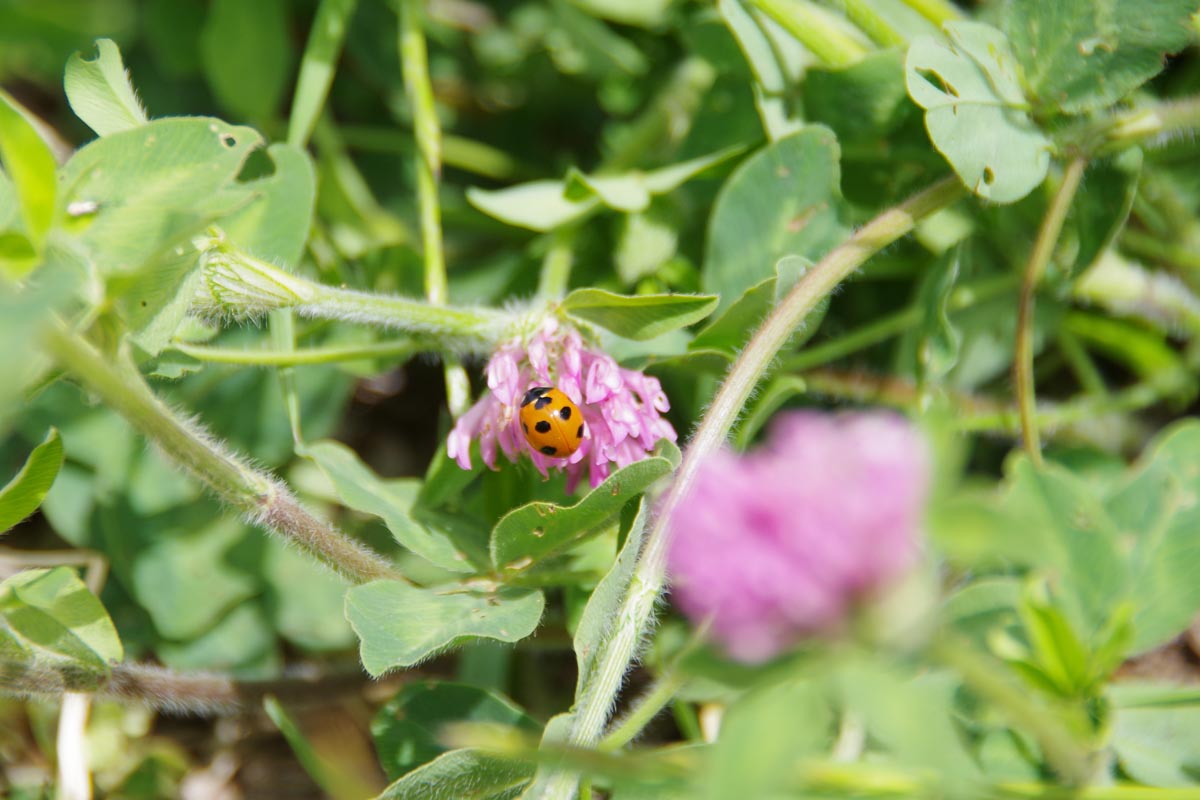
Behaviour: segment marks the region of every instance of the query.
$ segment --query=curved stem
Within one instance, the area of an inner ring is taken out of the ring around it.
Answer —
[[[65,372],[94,394],[186,471],[206,485],[218,497],[240,511],[252,522],[280,535],[348,579],[359,583],[382,578],[404,580],[382,557],[348,537],[304,508],[287,487],[273,476],[257,470],[222,447],[213,436],[173,411],[153,393],[140,374],[123,359],[107,357],[82,337],[58,325],[50,325],[43,340],[46,351]]]
[[[1036,417],[1036,402],[1033,372],[1033,322],[1035,293],[1046,267],[1049,262],[1086,167],[1086,159],[1080,157],[1070,162],[1040,228],[1024,271],[1019,301],[1014,364],[1014,379],[1024,447],[1036,465],[1042,464],[1039,432]]]
[[[816,305],[866,260],[912,230],[917,221],[963,197],[966,191],[953,175],[875,218],[809,270],[760,326],[727,375],[690,442],[671,486],[659,501],[646,535],[647,539],[616,617],[621,630],[608,640],[598,657],[595,671],[609,691],[582,690],[568,742],[572,745],[591,746],[598,740],[621,686],[620,679],[637,656],[638,647],[651,623],[653,607],[664,585],[669,521],[672,512],[688,492],[701,463],[724,442],[748,397],[771,366],[777,353]],[[567,777],[542,797],[573,797],[578,780]]]

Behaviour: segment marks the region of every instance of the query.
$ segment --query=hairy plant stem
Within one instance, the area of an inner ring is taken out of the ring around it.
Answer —
[[[653,607],[664,585],[669,518],[689,490],[701,463],[725,441],[747,399],[772,365],[777,353],[817,304],[871,256],[911,231],[917,221],[963,197],[966,191],[953,175],[876,217],[807,272],[763,322],[731,368],[695,432],[671,484],[657,504],[630,585],[615,619],[616,631],[599,653],[593,685],[581,687],[567,743],[576,747],[593,747],[600,737],[627,672],[634,659],[653,616]],[[539,796],[549,798],[573,798],[579,779],[563,774],[553,787]]]
[[[265,681],[240,681],[219,673],[178,673],[160,666],[125,662],[112,665],[110,674],[97,682],[95,676],[77,671],[59,669],[42,664],[0,659],[0,696],[54,698],[65,692],[88,692],[100,699],[145,705],[162,712],[209,716],[257,709],[266,695],[295,700],[325,698],[332,692],[359,689],[365,679],[358,667],[334,673],[299,677],[286,677]]]
[[[760,10],[786,30],[828,67],[846,67],[858,62],[868,53],[867,48],[847,33],[845,27],[829,12],[808,0],[751,0],[753,6]]]
[[[424,335],[431,345],[437,344],[446,349],[466,349],[487,352],[508,335],[514,321],[512,313],[488,309],[445,306],[401,296],[372,294],[320,284],[289,273],[269,263],[232,249],[218,239],[203,244],[202,269],[205,284],[194,303],[196,309],[211,316],[253,317],[278,309],[288,308],[310,318],[342,320],[397,329]]]
[[[414,130],[417,146],[415,161],[422,242],[426,296],[431,304],[441,306],[448,301],[448,289],[438,187],[441,173],[441,135],[428,68],[427,48],[422,26],[422,7],[425,0],[401,0],[399,46],[405,88],[414,122]],[[470,381],[457,355],[443,354],[445,381],[450,414],[457,418],[470,407]]]
[[[1090,145],[1097,155],[1108,153],[1141,144],[1153,144],[1156,139],[1168,140],[1173,133],[1200,130],[1200,97],[1193,96],[1176,100],[1157,102],[1127,111],[1123,111],[1093,123],[1086,128],[1089,133],[1100,136],[1100,142],[1085,141],[1084,146]]]
[[[197,425],[181,417],[154,394],[138,371],[122,357],[112,358],[96,349],[89,341],[59,325],[51,325],[44,336],[44,347],[60,368],[110,407],[184,470],[198,479],[222,500],[242,512],[252,522],[278,534],[352,581],[363,582],[383,578],[404,580],[382,557],[351,539],[304,508],[280,480],[255,469],[225,449]]]
[[[1034,303],[1037,287],[1052,256],[1068,212],[1078,189],[1087,163],[1086,159],[1079,157],[1069,163],[1040,227],[1024,271],[1018,307],[1014,365],[1014,382],[1021,423],[1023,446],[1036,465],[1042,465],[1040,438],[1036,418],[1036,401],[1033,371],[1033,331]]]

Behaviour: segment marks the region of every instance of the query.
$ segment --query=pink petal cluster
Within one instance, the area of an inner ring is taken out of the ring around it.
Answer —
[[[675,605],[696,622],[709,621],[711,633],[731,657],[744,662],[761,662],[781,653],[803,636],[836,630],[860,598],[906,571],[916,556],[928,477],[928,457],[922,439],[903,418],[882,412],[834,415],[812,412],[782,414],[773,424],[767,445],[744,456],[722,450],[703,462],[691,488],[670,519],[669,567]]]
[[[498,450],[514,464],[524,452],[544,476],[551,467],[567,472],[567,492],[574,491],[586,468],[590,486],[595,487],[607,477],[614,463],[618,469],[645,457],[660,439],[676,440],[676,433],[670,423],[660,415],[671,407],[657,379],[637,371],[622,368],[608,354],[585,347],[579,333],[548,318],[534,335],[501,345],[484,368],[489,391],[457,421],[447,440],[447,453],[464,469],[471,469],[470,450],[472,440],[478,437],[482,458],[489,468],[495,469]],[[567,458],[550,458],[534,450],[522,434],[518,414],[519,404],[526,391],[539,385],[557,388],[580,408],[587,436],[577,451]]]

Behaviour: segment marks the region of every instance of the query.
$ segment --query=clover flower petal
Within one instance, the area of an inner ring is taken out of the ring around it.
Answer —
[[[494,470],[498,451],[514,464],[524,453],[544,477],[554,468],[566,471],[568,491],[572,492],[585,473],[592,488],[609,476],[612,463],[620,468],[647,456],[660,439],[676,440],[676,431],[662,415],[671,408],[658,380],[641,372],[620,367],[611,356],[587,346],[578,332],[549,318],[529,338],[510,341],[496,349],[484,370],[489,390],[458,420],[447,438],[447,453],[463,469],[471,469],[470,446],[478,438],[482,460]],[[520,430],[518,408],[525,391],[535,386],[554,386],[579,407],[588,435],[577,450],[566,458],[550,458],[532,449]]]

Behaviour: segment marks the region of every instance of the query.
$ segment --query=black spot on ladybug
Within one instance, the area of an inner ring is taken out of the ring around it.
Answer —
[[[535,387],[528,390],[523,397],[521,404],[521,408],[539,398],[550,390],[549,387]]]
[[[581,423],[577,429],[576,436],[578,438],[582,438],[584,434],[584,427]]]
[[[556,455],[557,449],[553,446],[547,445],[540,448],[540,452],[548,456],[552,456]]]
[[[541,420],[535,424],[535,428],[537,432],[545,434],[550,432],[551,428],[551,423],[545,420]]]
[[[570,407],[565,406],[558,412],[561,419],[565,421],[570,419],[572,414]]]
[[[553,402],[551,398],[539,396],[534,403],[534,410],[540,410]]]
[[[529,433],[528,427],[526,423],[522,422],[521,424],[523,430],[525,434]]]

